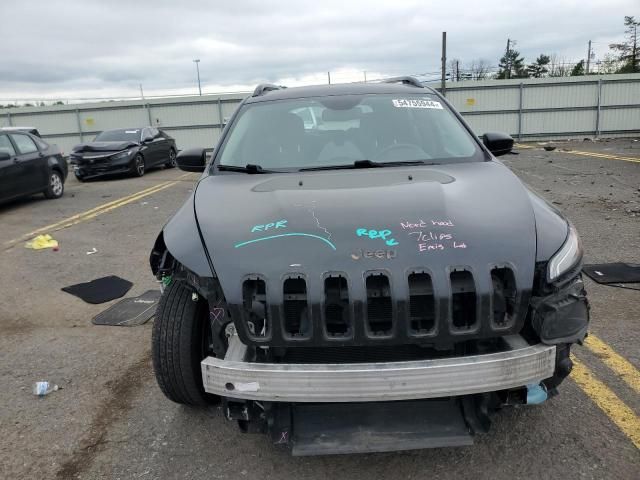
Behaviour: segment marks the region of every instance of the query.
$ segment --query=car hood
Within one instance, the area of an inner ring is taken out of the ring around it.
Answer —
[[[530,290],[533,281],[536,253],[536,233],[534,212],[526,189],[509,169],[496,161],[428,167],[363,169],[293,174],[258,175],[232,174],[205,177],[198,185],[195,197],[195,213],[204,242],[228,303],[241,303],[243,280],[254,274],[273,281],[281,296],[281,283],[290,273],[304,275],[311,286],[309,296],[321,295],[323,275],[331,272],[346,275],[356,292],[358,282],[368,271],[385,271],[393,282],[406,282],[406,275],[416,270],[426,271],[448,285],[448,273],[455,268],[463,268],[473,273],[476,285],[487,291],[491,289],[490,268],[506,265],[513,270],[518,288]]]
[[[73,151],[74,153],[97,152],[115,152],[127,149],[133,147],[138,146],[138,144],[134,142],[126,141],[111,141],[107,142],[90,142],[81,144],[74,147]]]

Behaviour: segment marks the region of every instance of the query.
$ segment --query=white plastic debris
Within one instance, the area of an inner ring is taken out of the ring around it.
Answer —
[[[94,247],[93,247],[91,251],[87,251],[86,253],[87,255],[91,255],[97,253],[98,250]]]
[[[58,385],[52,384],[47,381],[39,381],[34,383],[33,390],[33,394],[41,397],[45,396],[59,389]]]

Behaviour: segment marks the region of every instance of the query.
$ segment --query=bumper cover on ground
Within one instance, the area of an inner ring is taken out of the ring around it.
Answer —
[[[234,335],[231,339],[229,348],[224,360],[209,356],[201,362],[204,387],[207,392],[227,397],[252,400],[291,402],[350,402],[389,401],[457,396],[515,388],[539,382],[554,375],[556,347],[542,344],[528,345],[519,336],[505,337],[511,349],[504,352],[439,359],[402,362],[339,364],[279,364],[253,363],[246,361],[246,346]]]

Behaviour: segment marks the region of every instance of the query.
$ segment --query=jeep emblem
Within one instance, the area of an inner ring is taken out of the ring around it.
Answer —
[[[364,250],[360,249],[351,253],[351,258],[356,261],[363,258],[370,259],[390,259],[395,258],[397,254],[395,250],[380,249],[378,250]]]

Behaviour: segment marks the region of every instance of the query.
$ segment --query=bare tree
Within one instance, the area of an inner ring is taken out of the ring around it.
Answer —
[[[614,55],[610,53],[606,53],[602,59],[596,62],[597,70],[597,74],[612,74],[617,72],[619,68],[620,63]]]
[[[448,68],[448,72],[450,72],[450,77],[448,78],[452,81],[460,81],[460,60],[456,58],[452,58],[448,63],[449,63]]]
[[[556,54],[552,54],[550,57],[550,62],[548,68],[548,73],[550,77],[562,77],[569,76],[573,68],[573,64],[569,63],[566,58],[560,57]]]
[[[469,72],[474,80],[481,80],[489,78],[491,69],[489,62],[483,59],[476,60],[472,60],[469,65],[465,70],[465,71]]]

